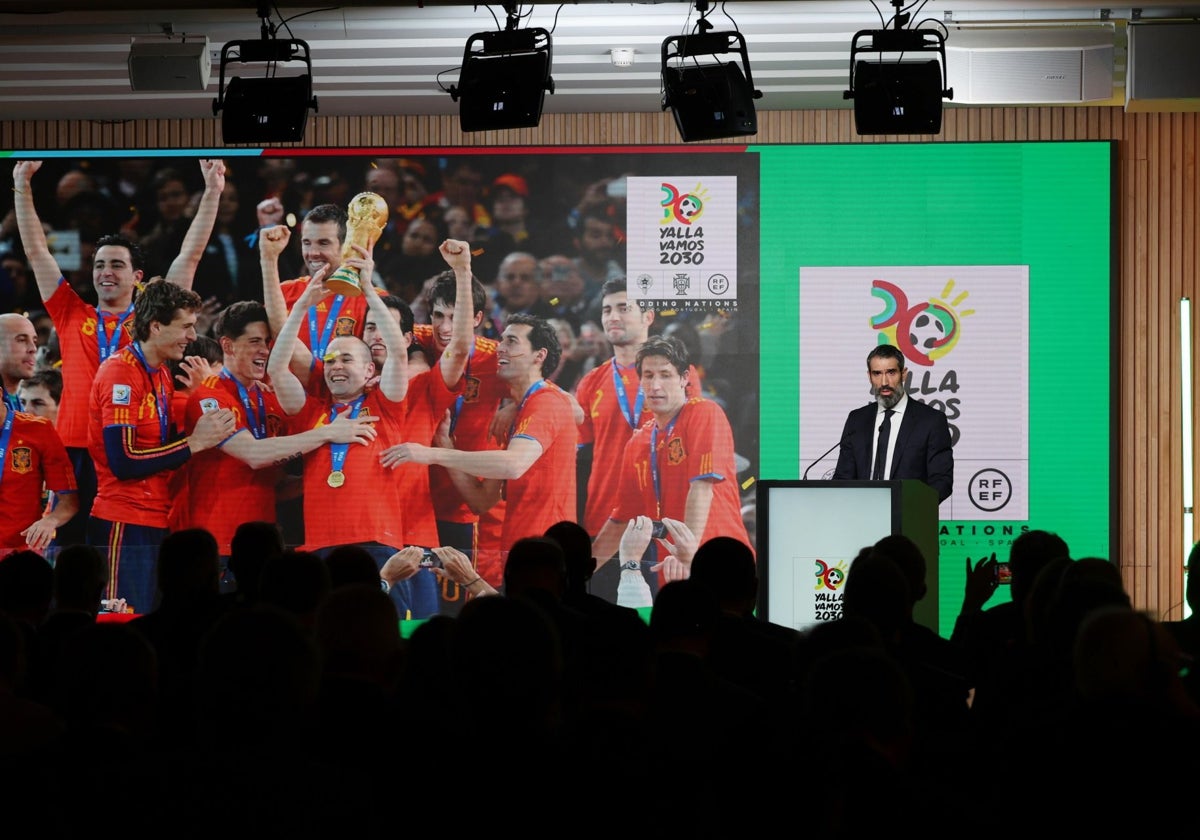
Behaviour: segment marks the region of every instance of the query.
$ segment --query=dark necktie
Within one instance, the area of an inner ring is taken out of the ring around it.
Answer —
[[[885,479],[884,472],[887,460],[887,452],[890,433],[891,417],[894,412],[894,409],[885,409],[884,418],[879,428],[874,465],[872,475],[872,480],[881,480]]]

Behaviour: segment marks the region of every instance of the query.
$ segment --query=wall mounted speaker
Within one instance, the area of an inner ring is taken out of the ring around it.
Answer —
[[[205,91],[210,83],[212,65],[208,38],[183,42],[161,41],[132,42],[127,63],[132,90],[162,91],[167,90],[190,91]]]

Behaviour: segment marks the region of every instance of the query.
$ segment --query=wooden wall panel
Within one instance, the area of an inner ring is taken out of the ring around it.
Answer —
[[[1119,347],[1116,389],[1117,541],[1116,561],[1136,605],[1164,619],[1181,616],[1183,548],[1198,536],[1182,532],[1181,460],[1178,303],[1181,296],[1198,299],[1200,173],[1196,164],[1199,113],[1129,114],[1116,107],[949,108],[944,112],[942,133],[934,137],[858,137],[850,110],[760,112],[756,143],[846,143],[1059,140],[1115,140],[1118,144],[1116,267],[1118,288],[1114,315]],[[544,115],[538,128],[468,134],[460,133],[455,116],[414,116],[312,117],[303,143],[279,146],[365,147],[494,146],[614,144],[682,145],[669,113],[608,114]],[[0,149],[141,149],[219,147],[219,128],[216,119],[105,122],[40,121],[0,122]],[[1098,363],[1081,347],[1080,364]],[[1199,316],[1191,342],[1200,347]]]

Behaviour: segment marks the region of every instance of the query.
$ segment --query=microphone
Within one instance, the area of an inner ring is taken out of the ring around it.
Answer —
[[[802,476],[802,480],[807,480],[808,473],[813,467],[836,449],[843,445],[852,436],[852,432],[848,432],[837,442],[811,463],[805,470]]]

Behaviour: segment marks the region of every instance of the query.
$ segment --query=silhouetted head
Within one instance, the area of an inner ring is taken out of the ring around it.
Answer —
[[[654,601],[650,619],[651,637],[657,650],[691,653],[706,657],[712,634],[720,617],[720,608],[716,600],[708,589],[692,580],[671,581],[661,588]]]
[[[324,561],[329,573],[331,590],[351,584],[365,584],[381,590],[379,582],[380,578],[378,567],[371,554],[359,544],[337,546],[325,555]]]
[[[505,594],[510,597],[520,597],[534,589],[546,591],[557,599],[561,598],[566,589],[566,563],[563,550],[558,542],[546,537],[528,537],[516,541],[510,550],[504,569],[504,584]]]
[[[1022,533],[1013,541],[1009,555],[1010,570],[1012,574],[1011,587],[1011,596],[1014,602],[1022,603],[1027,596],[1039,572],[1053,560],[1070,556],[1069,548],[1065,540],[1056,534],[1045,530],[1036,529]]]
[[[562,549],[566,565],[567,589],[574,591],[583,591],[587,582],[595,571],[596,561],[592,553],[592,545],[590,536],[582,526],[572,520],[563,520],[549,527],[545,533],[545,537],[554,540]]]
[[[285,547],[281,530],[276,523],[261,521],[244,522],[238,526],[231,541],[231,552],[228,566],[237,580],[238,594],[244,600],[255,600],[260,590],[262,569],[269,558],[281,554]]]
[[[894,534],[883,537],[874,544],[875,551],[886,556],[894,562],[905,577],[909,589],[910,599],[914,604],[923,598],[927,592],[926,577],[926,561],[920,549],[912,539],[902,534]]]
[[[175,531],[163,539],[158,552],[158,585],[164,600],[218,594],[220,577],[219,550],[216,540],[208,530],[198,528]]]
[[[12,617],[36,626],[44,619],[49,609],[53,592],[53,569],[45,558],[30,549],[15,552],[0,560],[0,610],[9,613]]]
[[[54,596],[56,608],[60,610],[80,610],[96,613],[109,578],[107,564],[99,550],[92,546],[79,544],[65,547],[57,555],[53,571],[54,581]]]
[[[876,553],[873,546],[862,549],[852,563],[845,582],[842,606],[845,617],[858,617],[866,619],[875,625],[886,644],[894,642],[899,632],[910,619],[912,602],[906,578],[896,563],[888,556]]]
[[[697,550],[692,561],[690,579],[709,591],[725,609],[745,615],[752,613],[756,601],[759,582],[753,552],[745,543],[733,537],[719,536],[705,541]]]

